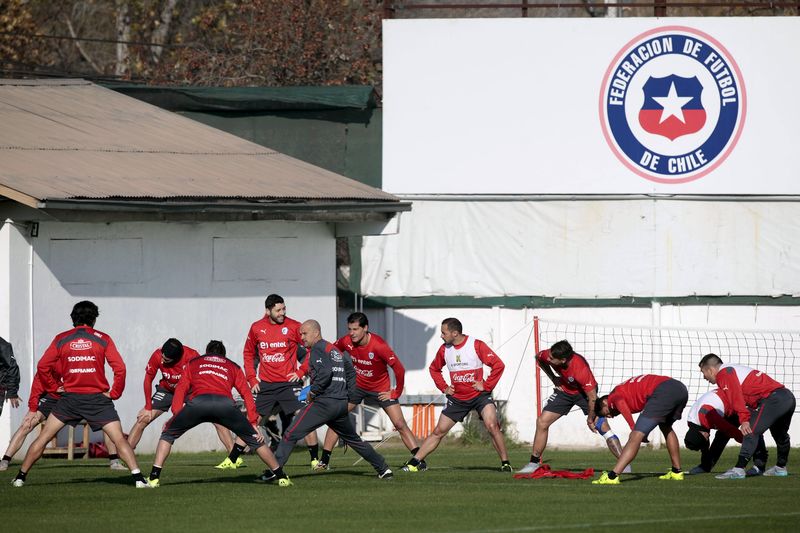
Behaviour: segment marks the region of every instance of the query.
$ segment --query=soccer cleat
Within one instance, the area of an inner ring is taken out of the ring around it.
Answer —
[[[697,465],[685,473],[688,475],[696,475],[708,473],[709,472],[702,467],[703,466]]]
[[[613,479],[609,478],[608,474],[605,470],[601,475],[599,479],[592,481],[592,484],[604,485],[621,484],[619,476]]]
[[[158,483],[158,480],[153,480],[149,481],[145,480],[144,481],[136,480],[135,483],[135,488],[139,489],[140,488],[154,488],[158,486],[158,485],[159,484],[153,485],[153,481],[157,482]]]
[[[278,479],[278,486],[281,487],[288,487],[293,485],[293,484],[287,476],[286,478],[282,478]]]
[[[237,467],[238,460],[237,458],[237,463],[232,462],[229,457],[226,457],[221,463],[215,466],[215,468],[220,469],[236,469]]]
[[[312,466],[313,471],[315,472],[319,472],[328,471],[330,468],[328,464],[324,462],[320,461],[316,461],[316,464]]]
[[[406,472],[420,472],[424,470],[421,468],[422,464],[422,463],[416,466],[408,463],[407,464],[403,466],[402,470]]]
[[[6,471],[9,467],[9,461],[5,460],[0,460],[0,471]]]
[[[734,467],[729,470],[714,477],[717,479],[744,479],[746,476],[745,469],[741,468]]]
[[[684,480],[684,473],[682,472],[676,473],[671,470],[665,474],[661,476],[659,476],[659,479],[664,480],[673,480],[680,481]]]
[[[384,480],[389,480],[393,479],[393,473],[391,469],[390,468],[386,468],[383,472],[378,474],[378,478]]]
[[[160,486],[160,479],[158,478],[154,479],[149,479],[148,482],[151,488],[159,488]]]
[[[271,483],[275,481],[277,477],[272,471],[268,470],[264,470],[264,472],[258,477],[254,480],[257,482]]]
[[[500,471],[503,472],[512,472],[514,471],[512,466],[509,464],[502,464],[500,468]]]
[[[317,459],[312,459],[310,463],[312,471],[313,470],[317,470],[317,467],[320,463],[321,462]]]
[[[25,482],[24,480],[20,479],[14,479],[12,482],[12,486],[18,488],[23,487]]]
[[[109,467],[113,470],[128,471],[128,469],[122,461],[118,459],[110,460]]]
[[[758,466],[754,465],[751,468],[746,471],[746,477],[753,477],[762,475],[764,472]]]
[[[773,466],[766,470],[763,474],[764,476],[775,477],[786,477],[789,475],[788,471],[786,467]]]
[[[516,472],[519,474],[531,474],[533,473],[541,467],[540,463],[536,463],[530,462],[527,464],[519,470]]]

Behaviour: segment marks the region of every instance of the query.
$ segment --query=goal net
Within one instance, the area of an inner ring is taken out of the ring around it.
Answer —
[[[670,376],[684,383],[689,391],[688,409],[696,398],[713,387],[703,379],[698,366],[700,360],[706,353],[716,353],[724,362],[745,365],[765,372],[794,392],[800,391],[800,332],[750,331],[734,331],[595,325],[550,321],[534,318],[534,333],[536,353],[563,339],[569,341],[575,351],[586,358],[598,383],[599,395],[607,394],[617,385],[627,379],[642,374],[654,374]],[[537,404],[539,414],[544,401],[552,393],[553,385],[537,366]]]

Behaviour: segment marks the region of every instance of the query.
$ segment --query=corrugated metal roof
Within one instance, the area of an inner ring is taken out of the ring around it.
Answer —
[[[38,200],[57,199],[173,199],[186,198],[380,201],[399,202],[396,197],[377,189],[194,121],[82,80],[0,80],[0,185]]]

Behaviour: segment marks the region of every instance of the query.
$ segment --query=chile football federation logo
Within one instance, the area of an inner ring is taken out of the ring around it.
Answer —
[[[604,135],[613,152],[624,165],[640,176],[658,183],[684,183],[698,179],[717,168],[733,150],[741,133],[746,113],[746,96],[744,83],[738,66],[727,50],[711,36],[689,27],[668,26],[645,32],[627,43],[610,64],[602,83],[600,98],[600,117]]]

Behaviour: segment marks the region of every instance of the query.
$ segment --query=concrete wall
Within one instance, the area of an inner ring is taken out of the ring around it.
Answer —
[[[800,331],[800,308],[789,306],[654,306],[642,308],[583,308],[527,309],[482,308],[370,309],[365,310],[370,320],[370,329],[388,339],[407,369],[404,394],[438,394],[427,368],[440,345],[439,328],[442,319],[453,315],[461,320],[466,334],[482,339],[495,349],[506,364],[505,372],[495,390],[494,398],[507,401],[508,430],[514,431],[520,441],[531,442],[534,436],[536,413],[536,393],[532,321],[535,314],[544,320],[597,324],[649,327],[702,328],[741,331],[745,330]],[[549,446],[590,447],[604,447],[604,440],[586,430],[584,415],[577,409],[551,427],[549,437]],[[622,416],[611,420],[612,427],[624,441],[630,432]],[[346,316],[353,309],[339,309],[339,332],[344,333]],[[800,443],[800,427],[792,427],[792,443]],[[800,360],[786,360],[796,376]],[[678,422],[676,430],[682,439],[686,429],[685,422]],[[601,383],[601,392],[606,393],[618,383]],[[590,363],[604,354],[584,353]],[[692,357],[688,372],[693,376],[696,369],[696,361]],[[656,444],[661,444],[654,432],[651,440]],[[410,424],[411,408],[404,411]],[[690,393],[689,406],[696,399]],[[767,434],[768,445],[775,445]],[[697,372],[697,380],[705,386]],[[764,348],[769,358],[769,349]]]
[[[335,240],[332,227],[323,223],[261,222],[154,223],[74,223],[42,222],[37,237],[30,240],[33,246],[33,316],[20,326],[15,325],[26,316],[15,304],[27,295],[25,280],[29,270],[24,269],[31,250],[13,228],[2,233],[0,244],[10,255],[0,268],[0,286],[11,292],[15,306],[13,317],[0,316],[0,331],[11,326],[27,332],[32,319],[33,350],[21,344],[19,351],[24,376],[30,377],[31,358],[37,362],[55,334],[72,327],[69,314],[75,302],[89,298],[101,308],[96,327],[112,336],[128,367],[126,391],[116,405],[126,431],[131,427],[144,400],[142,386],[145,364],[152,351],[172,336],[201,351],[210,338],[223,340],[232,359],[241,364],[243,344],[250,324],[263,316],[265,295],[274,292],[285,297],[289,316],[300,320],[314,318],[320,321],[325,337],[335,335],[336,306],[335,289]],[[176,450],[197,451],[221,448],[211,425],[198,427],[177,442]],[[138,449],[145,452],[154,450],[165,415],[146,430]],[[30,384],[29,378],[21,389],[26,399]]]

